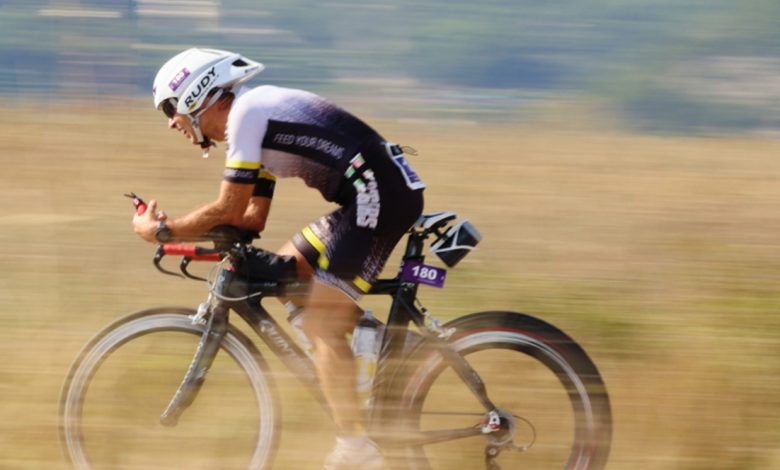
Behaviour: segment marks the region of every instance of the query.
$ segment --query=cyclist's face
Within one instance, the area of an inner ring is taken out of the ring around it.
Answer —
[[[204,136],[214,141],[220,142],[224,140],[225,130],[227,118],[227,113],[230,107],[230,103],[225,101],[220,101],[213,106],[205,110],[199,117],[199,125]],[[192,124],[189,117],[175,112],[173,116],[168,118],[168,127],[179,131],[194,144],[199,144],[196,139]]]
[[[190,119],[186,116],[181,114],[176,113],[172,117],[168,118],[168,127],[179,131],[194,144],[199,144],[196,140]]]

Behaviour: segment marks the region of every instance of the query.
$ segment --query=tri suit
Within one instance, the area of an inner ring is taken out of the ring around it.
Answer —
[[[254,195],[272,197],[276,178],[299,177],[309,186],[318,190],[327,201],[337,203],[340,207],[309,225],[293,237],[293,243],[313,267],[317,279],[340,289],[355,299],[369,290],[396,244],[422,213],[424,184],[409,165],[400,147],[387,142],[374,130],[352,114],[315,94],[300,90],[265,85],[251,89],[242,88],[237,92],[228,117],[226,132],[227,156],[224,178],[230,182],[255,185]]]

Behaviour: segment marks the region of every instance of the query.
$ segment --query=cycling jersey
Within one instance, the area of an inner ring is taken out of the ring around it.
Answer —
[[[397,145],[389,144],[374,130],[355,116],[315,94],[300,90],[265,85],[249,90],[238,90],[229,114],[226,129],[227,157],[224,178],[234,183],[255,184],[254,195],[271,197],[276,177],[299,177],[310,187],[317,189],[326,200],[343,206],[307,227],[293,238],[294,244],[315,269],[315,276],[322,281],[336,286],[354,298],[367,291],[400,238],[421,213],[423,204],[421,191],[425,186],[406,161],[402,150]]]
[[[238,92],[228,118],[226,133],[226,141],[228,146],[225,173],[225,180],[240,183],[253,183],[260,179],[271,180],[275,177],[299,177],[309,186],[318,190],[327,201],[345,203],[351,195],[348,188],[343,187],[345,170],[364,144],[382,139],[373,129],[354,116],[317,95],[301,90],[266,85],[249,90],[243,89]]]

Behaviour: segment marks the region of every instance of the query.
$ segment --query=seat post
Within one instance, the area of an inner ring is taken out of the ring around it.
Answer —
[[[428,235],[424,232],[411,231],[408,238],[405,252],[404,259],[411,259],[409,258],[422,259],[423,257],[423,250],[424,242]]]

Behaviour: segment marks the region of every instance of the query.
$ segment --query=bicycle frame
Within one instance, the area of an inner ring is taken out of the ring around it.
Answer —
[[[161,417],[161,423],[170,426],[175,425],[180,415],[194,400],[215,357],[228,326],[229,311],[233,310],[246,322],[269,348],[308,389],[325,410],[329,410],[312,362],[261,304],[263,297],[303,296],[308,293],[310,282],[299,281],[284,283],[273,281],[252,281],[227,269],[220,269],[213,289],[218,298],[209,309],[206,327],[189,368],[179,388]],[[421,334],[421,340],[433,346],[480,402],[486,411],[483,427],[421,432],[407,436],[382,439],[382,444],[390,446],[415,446],[489,433],[498,429],[499,418],[497,409],[488,397],[486,388],[480,377],[463,357],[450,347],[441,331],[426,324],[426,311],[416,306],[418,283],[402,281],[397,277],[393,279],[381,279],[376,281],[368,295],[391,295],[392,302],[381,346],[372,395],[374,399],[369,430],[378,432],[383,408],[389,404],[381,399],[387,395],[382,390],[393,385],[389,379],[396,370],[390,364],[400,364],[407,353],[405,342],[410,323],[414,323]],[[402,262],[413,261],[422,263],[424,241],[429,235],[428,230],[410,232]]]

